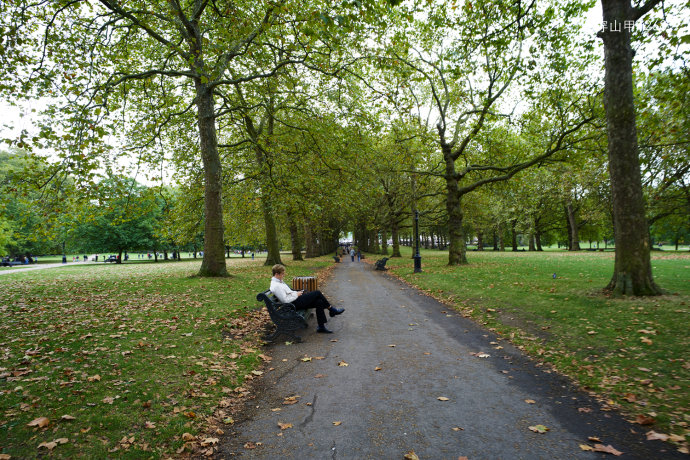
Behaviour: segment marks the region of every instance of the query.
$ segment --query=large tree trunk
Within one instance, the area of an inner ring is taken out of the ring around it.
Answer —
[[[227,276],[225,257],[224,232],[222,216],[222,169],[218,151],[212,90],[198,80],[196,80],[196,93],[197,115],[200,140],[200,148],[204,170],[205,188],[204,197],[205,203],[204,248],[203,260],[198,274],[202,276]]]
[[[446,180],[446,206],[448,217],[449,240],[450,240],[448,265],[456,265],[467,264],[465,237],[462,224],[464,215],[461,206],[461,198],[458,187],[458,179],[456,178],[455,165],[454,161],[451,157],[450,146],[444,144],[442,148],[444,155],[446,166],[445,178]]]
[[[570,240],[569,245],[569,251],[580,251],[581,249],[579,242],[579,228],[572,203],[569,200],[566,206],[566,210],[568,222],[569,236]]]
[[[609,26],[599,34],[604,41],[605,61],[605,83],[604,100],[607,122],[609,170],[611,183],[615,238],[615,263],[613,276],[606,289],[617,295],[657,295],[662,292],[653,281],[650,257],[650,238],[645,214],[636,133],[636,123],[633,96],[631,39],[629,30],[622,25],[639,18],[640,12],[632,7],[629,1],[613,0],[602,0],[603,22]],[[619,31],[614,25],[621,26]],[[657,2],[648,2],[647,6]]]
[[[517,237],[517,233],[516,228],[517,222],[515,219],[511,221],[511,243],[512,251],[516,252],[518,249]]]

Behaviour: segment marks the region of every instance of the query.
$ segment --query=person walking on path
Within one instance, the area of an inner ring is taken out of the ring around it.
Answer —
[[[361,255],[362,257],[361,251],[359,248],[357,251],[357,261],[360,262],[361,260]]]
[[[355,253],[355,249],[353,247],[350,251],[351,261],[354,262]]]
[[[344,308],[339,308],[333,307],[320,290],[307,292],[301,291],[293,291],[284,281],[285,273],[285,268],[282,264],[277,264],[272,267],[272,272],[273,276],[271,280],[270,289],[280,302],[293,304],[297,310],[315,308],[316,312],[318,327],[316,332],[321,333],[331,333],[333,332],[325,327],[326,320],[325,311],[327,309],[331,318],[344,312]]]

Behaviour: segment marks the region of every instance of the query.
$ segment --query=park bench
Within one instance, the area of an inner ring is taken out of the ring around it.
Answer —
[[[257,301],[263,301],[276,328],[274,332],[266,337],[266,340],[272,341],[282,333],[291,337],[297,342],[303,341],[300,336],[295,334],[295,331],[308,327],[308,319],[314,313],[314,309],[302,310],[297,310],[292,303],[281,303],[270,290],[257,294]]]
[[[24,262],[11,260],[12,261],[8,261],[2,260],[1,263],[1,265],[7,267],[11,267],[21,265],[25,265]]]
[[[380,259],[375,262],[375,270],[387,270],[387,268],[385,266],[388,259],[389,261],[389,258],[387,257],[383,257],[385,258]]]

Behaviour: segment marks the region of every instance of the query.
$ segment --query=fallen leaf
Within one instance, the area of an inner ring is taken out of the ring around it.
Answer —
[[[44,442],[40,444],[39,444],[38,448],[47,448],[47,449],[52,451],[58,444],[54,441],[50,441],[52,442]]]
[[[584,451],[591,451],[594,449],[590,446],[585,444],[579,444],[579,447]]]
[[[332,425],[336,426],[340,426],[342,423],[342,421],[336,421],[332,423],[334,424]]]
[[[534,426],[530,426],[528,427],[531,431],[539,433],[543,433],[542,434],[548,431],[550,429],[543,425],[536,425]]]
[[[595,444],[594,448],[592,450],[596,452],[603,452],[615,455],[615,456],[619,456],[623,454],[623,452],[619,451],[616,449],[611,445],[604,446],[603,444]]]
[[[591,436],[587,438],[589,439],[587,440],[594,442],[601,443],[602,441],[597,437]]]
[[[648,440],[656,440],[667,441],[669,436],[667,434],[659,433],[658,433],[654,431],[650,431],[646,433],[647,439]]]
[[[87,380],[90,382],[99,381],[101,380],[101,376],[97,374],[95,375],[90,377],[89,376]]]
[[[327,376],[323,374],[322,374],[317,374],[313,377],[316,378],[322,378]]]
[[[0,460],[11,460],[11,456],[8,454],[0,454]]]
[[[453,427],[452,430],[455,431],[464,431],[464,428],[458,427]]]
[[[62,418],[60,419],[69,421],[73,420],[76,420],[76,418],[70,415],[64,415],[60,417]]]
[[[36,419],[35,419],[27,424],[27,426],[42,428],[47,426],[50,425],[50,420],[46,417],[40,417]]]
[[[112,405],[114,401],[114,398],[112,397],[107,397],[102,400],[103,403],[110,404]]]
[[[490,357],[490,355],[486,353],[481,352],[476,354],[476,357],[481,358],[486,358]]]
[[[298,401],[299,396],[293,396],[285,398],[284,399],[283,404],[286,405],[292,405],[297,403]]]
[[[263,371],[253,370],[252,369],[251,374],[258,376],[263,375],[264,372]]]
[[[147,421],[145,423],[145,428],[149,429],[153,429],[157,427],[156,426],[153,422]]]
[[[394,344],[389,344],[388,347],[396,347],[396,345]]]
[[[374,370],[377,371],[383,370],[382,369],[382,368],[377,366],[377,368],[376,366]]]
[[[653,344],[653,341],[645,336],[644,336],[640,338],[640,340],[641,342],[649,345]]]
[[[310,357],[305,357],[300,359],[302,360],[300,361],[305,362],[309,362],[313,359]]]
[[[415,453],[414,451],[410,451],[404,455],[404,460],[419,460],[419,458]]]
[[[183,432],[182,439],[183,441],[187,442],[195,440],[195,436],[187,432],[185,432],[184,434]]]
[[[279,426],[281,430],[285,430],[286,429],[294,427],[292,423],[288,423],[278,422],[278,426]]]
[[[438,397],[437,399],[441,401],[449,401],[450,399],[446,397]]]
[[[343,361],[340,361],[338,364],[338,366],[342,367],[346,367],[350,365],[349,364]]]
[[[257,446],[257,444],[252,442],[247,442],[244,444],[244,448],[247,449],[255,449]]]
[[[524,401],[528,404],[535,404],[536,402],[536,401],[531,399],[527,399]]]
[[[655,423],[655,419],[651,417],[642,414],[638,414],[634,422],[635,423],[642,425],[650,425]]]

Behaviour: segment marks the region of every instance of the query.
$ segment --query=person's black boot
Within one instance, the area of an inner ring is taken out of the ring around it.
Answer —
[[[318,333],[332,333],[334,332],[328,329],[324,326],[319,326],[316,331]]]
[[[344,308],[329,307],[329,314],[332,318],[333,317],[340,314],[344,312]]]

